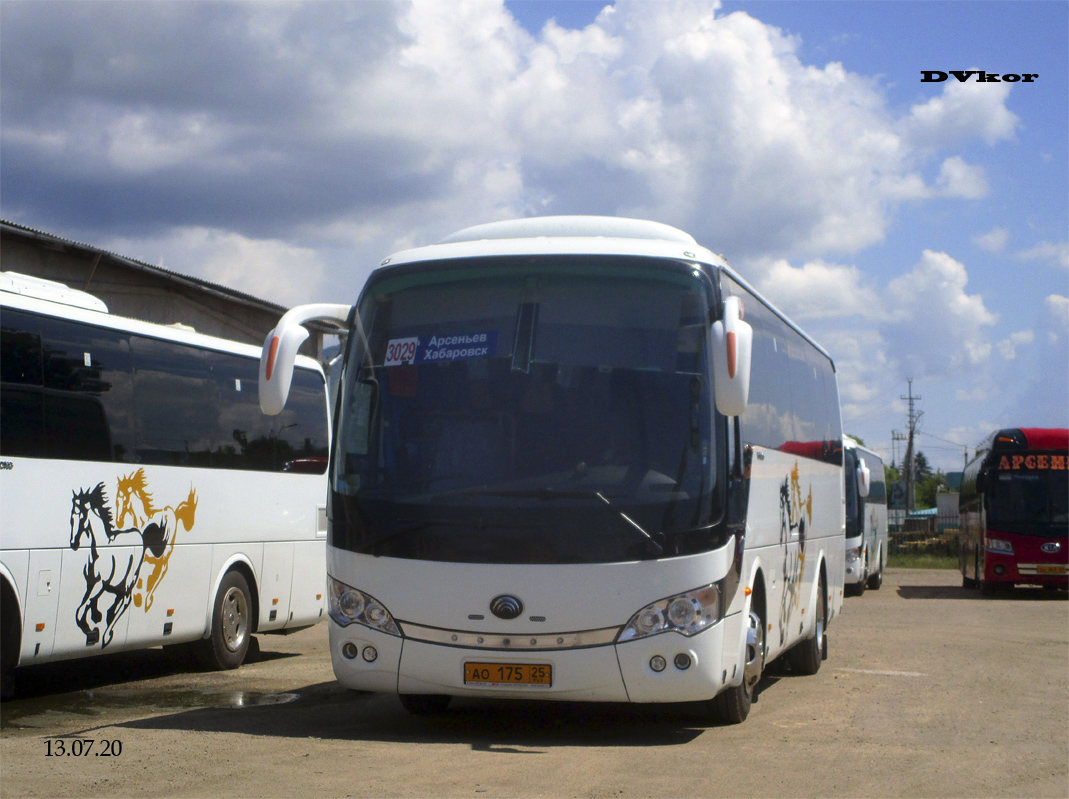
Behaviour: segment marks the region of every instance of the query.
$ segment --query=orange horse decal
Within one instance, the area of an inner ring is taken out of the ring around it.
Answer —
[[[121,527],[128,520],[148,538],[162,541],[162,550],[145,552],[144,563],[151,567],[151,571],[146,578],[137,580],[137,591],[133,597],[133,604],[147,612],[152,605],[154,593],[167,572],[169,559],[173,551],[179,524],[188,532],[194,525],[197,502],[195,490],[191,487],[188,497],[176,507],[167,506],[161,509],[154,506],[143,468],[119,480],[116,498],[117,525]]]

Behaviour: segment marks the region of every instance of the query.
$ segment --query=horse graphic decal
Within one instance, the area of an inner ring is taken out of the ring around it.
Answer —
[[[167,562],[173,549],[177,521],[181,521],[187,531],[192,527],[196,505],[195,492],[191,490],[189,498],[174,509],[168,507],[161,511],[152,510],[151,497],[145,489],[143,470],[120,481],[120,495],[123,495],[123,483],[127,480],[126,503],[120,502],[120,522],[115,524],[102,481],[94,488],[73,492],[70,548],[77,552],[84,543],[88,545],[89,555],[83,571],[86,587],[85,593],[75,613],[76,623],[86,636],[86,646],[98,644],[104,649],[113,640],[115,624],[133,601],[135,605],[142,605],[142,594],[135,595],[135,588],[144,591],[140,571],[147,561],[153,568],[149,578],[151,588],[147,590],[146,612],[152,595],[166,571]],[[129,515],[134,526],[119,529]],[[141,495],[148,498],[147,510]]]
[[[803,502],[800,483],[798,461],[780,486],[781,543],[784,547],[783,579],[784,583],[779,618],[780,644],[785,643],[793,611],[798,607],[798,592],[805,562],[806,531],[812,520],[812,490],[811,485]],[[796,551],[790,544],[796,534],[798,543]]]
[[[144,580],[139,579],[133,599],[134,607],[142,607],[146,614],[151,607],[155,591],[167,571],[169,560],[173,550],[179,522],[187,532],[193,527],[197,503],[195,491],[191,488],[188,498],[175,508],[169,506],[159,509],[154,506],[152,496],[147,489],[147,483],[143,468],[119,480],[116,501],[118,513],[118,525],[123,525],[128,518],[141,531],[146,540],[163,540],[163,551],[159,554],[151,550],[145,552],[144,561],[152,570]]]

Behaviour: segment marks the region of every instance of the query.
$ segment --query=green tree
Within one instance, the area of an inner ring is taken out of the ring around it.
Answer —
[[[923,452],[919,451],[914,455],[914,479],[915,485],[920,485],[920,483],[933,475],[932,469],[927,458]]]
[[[937,470],[934,474],[930,473],[922,480],[918,481],[915,486],[915,507],[919,509],[936,507],[937,503],[936,496],[940,490],[947,488],[946,476],[941,470]]]

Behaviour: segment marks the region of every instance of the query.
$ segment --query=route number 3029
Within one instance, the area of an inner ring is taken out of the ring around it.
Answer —
[[[415,337],[400,339],[393,339],[388,342],[384,366],[391,366],[406,363],[413,363],[416,357],[419,343],[419,339]]]

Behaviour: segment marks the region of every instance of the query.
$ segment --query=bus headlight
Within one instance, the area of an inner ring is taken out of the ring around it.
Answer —
[[[371,596],[328,576],[328,613],[335,622],[343,627],[355,623],[393,635],[401,636],[400,630],[385,607]]]
[[[1011,541],[989,538],[985,538],[985,544],[986,548],[991,551],[1013,554],[1013,547]]]
[[[858,546],[846,550],[846,561],[851,562],[856,561],[860,559],[862,550],[862,546]]]
[[[720,592],[718,585],[712,584],[681,594],[675,595],[650,604],[635,613],[616,639],[621,642],[672,631],[691,636],[716,623],[722,616]]]

